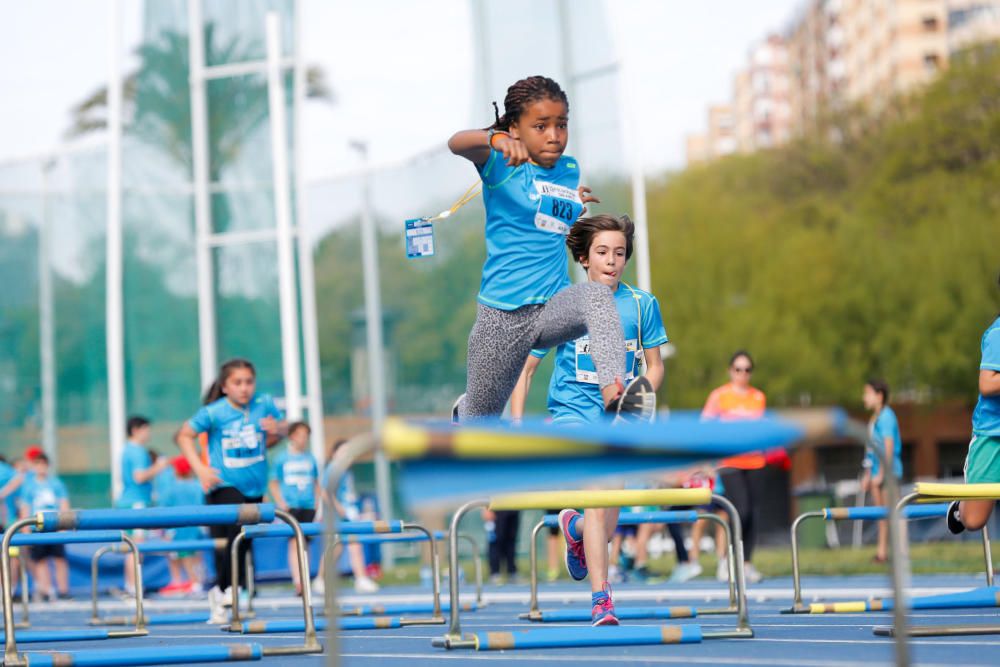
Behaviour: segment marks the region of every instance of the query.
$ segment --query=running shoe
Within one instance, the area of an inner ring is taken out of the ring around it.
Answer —
[[[749,562],[745,562],[744,567],[744,579],[747,584],[756,584],[761,582],[764,578],[762,574]]]
[[[613,423],[650,423],[654,420],[656,412],[656,395],[649,380],[642,375],[633,379],[606,408],[606,413],[613,415]]]
[[[459,410],[460,406],[464,399],[467,394],[463,393],[455,400],[453,404],[451,413],[452,417],[452,424],[459,424]]]
[[[354,587],[357,593],[367,594],[379,592],[380,587],[376,582],[367,577],[360,577],[355,580]]]
[[[947,527],[952,534],[959,534],[965,531],[965,527],[961,519],[959,501],[955,500],[949,506],[947,512]]]
[[[702,574],[703,570],[701,564],[688,562],[689,563],[679,563],[674,569],[668,581],[670,583],[684,583]]]
[[[559,524],[566,543],[565,562],[568,573],[575,580],[580,581],[586,578],[588,573],[584,548],[583,539],[575,539],[571,537],[569,528],[571,520],[581,515],[574,509],[563,509],[559,514]]]
[[[207,624],[220,625],[229,622],[229,616],[224,605],[225,600],[225,596],[222,590],[217,586],[213,586],[208,593],[208,599],[210,615]]]
[[[601,593],[592,608],[592,626],[619,625],[619,621],[615,614],[610,585],[605,582]]]

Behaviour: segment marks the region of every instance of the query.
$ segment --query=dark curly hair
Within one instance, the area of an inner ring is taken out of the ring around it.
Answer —
[[[566,107],[568,113],[569,105],[567,96],[557,82],[547,77],[536,75],[517,81],[508,88],[504,101],[504,114],[501,116],[496,102],[493,102],[496,122],[488,129],[493,129],[507,131],[518,119],[528,105],[536,101],[548,99],[563,103]]]
[[[625,236],[626,244],[626,261],[632,257],[635,225],[627,215],[617,216],[602,214],[591,217],[578,219],[571,227],[566,239],[566,244],[574,260],[578,262],[588,257],[594,237],[601,231],[619,231]]]

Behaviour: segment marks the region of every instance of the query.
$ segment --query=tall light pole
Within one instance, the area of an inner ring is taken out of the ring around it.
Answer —
[[[385,383],[385,368],[377,240],[377,231],[371,209],[370,177],[368,159],[368,145],[365,141],[353,140],[349,146],[360,154],[363,164],[362,205],[360,218],[362,247],[369,391],[369,402],[373,433],[379,438],[387,413],[387,401]],[[382,517],[392,517],[389,465],[380,445],[375,451],[375,473],[377,498]],[[387,568],[392,566],[391,550],[387,550],[385,559]]]

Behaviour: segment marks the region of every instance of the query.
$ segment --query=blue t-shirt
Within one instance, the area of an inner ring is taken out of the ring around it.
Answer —
[[[980,394],[973,415],[973,433],[977,435],[1000,436],[1000,395],[984,396]],[[981,343],[981,358],[980,369],[1000,372],[1000,316],[990,326],[983,335]]]
[[[516,167],[508,166],[502,154],[493,150],[483,167],[477,167],[483,182],[483,196],[486,213],[485,237],[487,254],[484,266],[478,301],[485,305],[502,310],[514,310],[526,304],[543,304],[556,293],[569,285],[565,237],[583,209],[577,189],[580,179],[579,166],[574,158],[563,155],[550,170],[529,162]]]
[[[204,504],[204,495],[197,479],[193,478],[185,479],[180,479],[174,476],[168,488],[164,489],[164,495],[160,497],[160,504],[164,506],[177,507],[199,505]],[[205,535],[202,527],[192,526],[175,528],[170,534],[173,540],[199,539]]]
[[[557,346],[555,368],[550,383],[548,398],[548,406],[554,422],[579,421],[591,422],[601,420],[604,414],[604,403],[598,384],[596,369],[589,351],[589,335]],[[649,293],[621,282],[614,295],[626,342],[626,383],[638,374],[640,358],[636,355],[640,345],[644,350],[662,345],[668,341],[657,299]],[[531,355],[541,358],[546,354],[547,350],[532,350]]]
[[[268,416],[279,420],[282,416],[270,395],[254,395],[244,410],[234,407],[225,396],[203,407],[188,422],[195,433],[208,433],[209,465],[219,471],[222,480],[221,487],[232,486],[248,497],[262,497],[267,485],[266,436],[260,425],[261,420]]]
[[[9,526],[13,521],[17,519],[17,513],[16,500],[20,489],[18,488],[6,497],[5,501],[6,513],[6,517],[1,520],[4,526]],[[5,462],[0,461],[0,489],[9,482],[16,476],[17,472],[12,466]]]
[[[152,466],[152,458],[149,452],[144,446],[128,441],[123,451],[121,461],[121,469],[123,489],[115,504],[122,508],[140,508],[152,506],[152,499],[153,485],[152,480],[142,483],[136,483],[133,476],[136,471],[146,470]]]
[[[341,478],[334,496],[343,508],[346,514],[345,520],[357,520],[360,514],[359,499],[355,489],[354,477],[352,472],[349,470],[344,472]]]
[[[19,502],[27,508],[29,515],[44,511],[60,509],[60,501],[68,499],[68,495],[64,484],[57,476],[50,474],[43,480],[34,475],[25,481],[21,488]]]
[[[288,448],[278,456],[271,472],[271,478],[279,482],[282,496],[289,507],[295,509],[315,509],[315,489],[319,474],[317,465],[312,455],[308,452],[298,453]]]
[[[893,468],[894,474],[897,479],[902,477],[903,470],[901,454],[902,445],[897,417],[891,407],[885,405],[870,428],[871,438],[883,446],[886,438],[891,438],[893,442]],[[866,459],[871,468],[871,475],[875,476],[879,474],[881,462],[879,458],[869,450],[866,454]]]

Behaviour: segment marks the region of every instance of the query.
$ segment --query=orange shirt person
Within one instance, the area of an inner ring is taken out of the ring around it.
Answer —
[[[718,473],[725,490],[724,494],[734,505],[740,516],[744,545],[746,580],[753,584],[763,578],[751,563],[756,536],[756,488],[759,484],[759,473],[753,472],[766,467],[767,460],[763,452],[754,452],[727,458],[720,462]],[[732,355],[729,365],[730,382],[717,388],[709,396],[701,414],[704,419],[716,419],[726,421],[756,419],[763,417],[766,407],[766,398],[763,392],[749,384],[754,367],[752,358],[746,350],[739,350]],[[722,559],[719,564],[717,578],[724,579],[728,574],[728,564]]]

